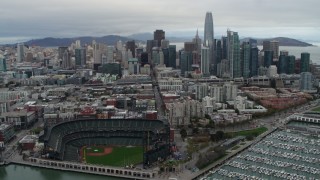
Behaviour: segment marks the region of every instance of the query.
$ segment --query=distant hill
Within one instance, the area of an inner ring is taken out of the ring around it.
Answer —
[[[49,37],[41,39],[33,39],[23,43],[28,46],[32,46],[32,45],[45,47],[68,46],[77,40],[80,40],[82,45],[85,44],[91,44],[93,40],[100,43],[105,43],[109,45],[115,45],[117,41],[121,40],[124,44],[127,41],[131,40],[135,40],[137,42],[144,43],[148,40],[154,39],[153,38],[153,34],[151,33],[137,33],[139,34],[134,34],[126,37],[122,36],[114,35],[109,35],[101,37],[94,37],[88,36],[69,38],[55,38]],[[258,45],[262,45],[263,41],[266,40],[274,40],[279,41],[279,45],[282,46],[299,46],[303,47],[308,46],[312,46],[314,45],[304,42],[295,39],[283,37],[277,37],[275,38],[267,38],[263,39],[255,38],[242,38],[240,42],[247,41],[250,39],[255,39],[258,41]],[[191,41],[193,37],[176,37],[170,36],[172,37],[167,37],[165,38],[171,42],[179,43],[177,42],[186,42]],[[14,45],[16,44],[11,44]]]
[[[263,39],[251,38],[245,38],[241,39],[241,42],[246,41],[248,41],[250,39],[256,39],[258,43],[258,45],[262,45],[263,43],[263,41],[270,40],[270,41],[273,40],[279,41],[279,45],[282,46],[299,46],[301,47],[312,46],[314,45],[304,42],[300,41],[295,39],[283,37],[278,37],[274,38],[267,38]]]
[[[77,40],[81,40],[81,44],[91,44],[93,40],[100,43],[105,43],[109,45],[115,45],[117,41],[122,40],[120,41],[125,42],[133,39],[125,37],[114,35],[107,35],[109,36],[97,37],[88,37],[90,36],[85,37],[67,38],[54,38],[50,37],[41,39],[36,39],[25,42],[26,45],[33,45],[46,47],[63,46],[69,46],[69,45]],[[136,41],[139,42],[141,41]]]

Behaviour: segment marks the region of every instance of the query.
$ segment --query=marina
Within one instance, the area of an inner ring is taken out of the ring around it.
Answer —
[[[320,139],[319,135],[314,135],[304,131],[289,129],[283,129],[274,132],[261,141],[235,157],[219,168],[210,172],[203,180],[228,179],[284,179],[295,180],[302,179],[300,180],[308,179],[310,180],[319,179],[320,175]],[[305,124],[295,122],[289,125],[297,127],[300,125],[305,126]],[[320,126],[313,124],[312,128],[319,128]]]

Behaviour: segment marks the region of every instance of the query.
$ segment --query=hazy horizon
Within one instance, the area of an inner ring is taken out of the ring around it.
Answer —
[[[165,0],[161,1],[151,0],[125,1],[126,0],[110,1],[106,1],[94,0],[81,2],[74,0],[62,1],[64,0],[49,0],[45,1],[39,0],[19,1],[21,0],[10,0],[1,3],[0,12],[1,27],[0,32],[0,43],[16,42],[47,37],[67,37],[117,35],[125,36],[143,32],[152,32],[156,29],[161,29],[165,30],[167,36],[193,36],[198,28],[200,34],[203,35],[204,21],[206,12],[211,11],[213,15],[215,38],[226,34],[227,29],[239,32],[240,37],[254,37],[258,38],[275,37],[287,37],[301,40],[309,42],[320,42],[320,24],[318,19],[320,12],[317,10],[320,5],[320,1],[308,0],[303,1],[293,0],[245,0],[241,1],[233,0],[227,0],[223,1],[215,0],[204,0],[196,3],[190,0]]]

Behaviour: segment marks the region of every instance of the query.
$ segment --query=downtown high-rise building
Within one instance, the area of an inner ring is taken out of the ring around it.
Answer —
[[[304,72],[309,72],[310,70],[310,53],[304,52],[305,53],[301,53],[300,67],[300,71],[301,73]]]
[[[251,56],[250,58],[251,50],[251,44],[248,42],[243,42],[241,52],[241,57],[242,75],[244,79],[246,79],[250,77],[250,60]]]
[[[86,49],[84,48],[77,48],[79,49],[75,49],[75,65],[78,67],[85,67],[86,65]]]
[[[7,66],[6,60],[4,56],[0,54],[0,72],[4,72],[8,70],[7,69],[6,64]]]
[[[24,44],[23,43],[19,43],[18,45],[17,43],[17,62],[23,62],[24,60]]]
[[[165,39],[165,31],[161,30],[158,30],[154,31],[154,40],[157,40],[157,47],[161,47],[161,41]]]
[[[271,58],[275,59],[278,59],[279,57],[279,41],[271,40],[273,41],[263,41],[263,51],[273,51],[273,57]]]
[[[202,47],[201,52],[201,74],[202,72],[203,76],[207,77],[210,76],[209,65],[210,62],[208,61],[210,60],[209,57],[210,57],[209,54],[210,56],[209,48],[205,47]]]
[[[192,52],[184,51],[185,50],[180,50],[179,53],[180,62],[179,63],[181,71],[181,75],[184,76],[189,72],[192,71],[192,65],[193,59]]]
[[[256,45],[252,45],[251,49],[250,60],[250,75],[251,77],[256,76],[258,75],[259,59],[259,50],[257,46]]]
[[[240,53],[240,42],[239,37],[237,32],[235,32],[228,30],[227,33],[227,39],[228,37],[227,44],[227,58],[230,62],[230,77],[233,78],[237,78],[242,76],[241,68]]]
[[[278,67],[278,74],[286,74],[287,72],[287,68],[288,64],[287,57],[289,55],[282,54],[279,56]]]
[[[205,19],[204,32],[204,38],[203,45],[209,48],[209,52],[210,52],[209,56],[210,62],[210,71],[212,75],[214,72],[214,68],[215,70],[217,65],[215,61],[215,56],[214,49],[215,51],[214,34],[213,20],[212,13],[207,11]]]
[[[129,49],[132,54],[132,57],[135,57],[135,47],[136,49],[135,41],[133,40],[131,41],[127,41],[126,44],[126,48],[127,52]]]
[[[171,67],[176,68],[176,58],[177,60],[176,56],[177,52],[176,54],[176,45],[169,45],[169,63],[168,67]]]
[[[273,63],[273,51],[269,50],[264,50],[264,67],[265,67],[269,68]]]
[[[295,56],[291,55],[287,56],[286,55],[287,61],[287,65],[286,70],[287,74],[294,74],[295,72],[295,63],[296,59]]]
[[[204,34],[204,42],[203,40],[204,46],[208,47],[213,46],[214,38],[213,21],[212,14],[211,12],[207,12],[206,15],[205,19]]]

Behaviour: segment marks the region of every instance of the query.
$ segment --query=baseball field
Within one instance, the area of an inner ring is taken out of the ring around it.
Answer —
[[[92,146],[88,147],[83,147],[82,150],[83,154],[82,155],[83,162],[90,164],[104,165],[111,166],[123,167],[137,164],[142,163],[143,159],[143,148],[140,146],[116,146],[112,147],[98,146]]]

